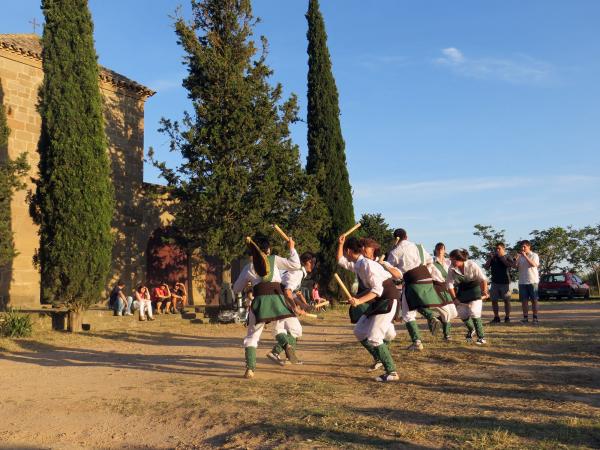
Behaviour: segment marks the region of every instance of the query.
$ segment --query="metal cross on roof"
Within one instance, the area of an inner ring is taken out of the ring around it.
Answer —
[[[37,27],[41,27],[41,24],[37,22],[35,18],[34,17],[32,21],[29,21],[30,25],[31,23],[33,27],[33,33],[36,34],[37,28]]]

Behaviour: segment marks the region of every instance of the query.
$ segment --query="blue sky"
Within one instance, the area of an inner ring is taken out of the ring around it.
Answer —
[[[333,65],[340,96],[341,117],[357,217],[364,213],[382,212],[392,227],[405,227],[411,239],[425,244],[430,248],[441,239],[450,248],[474,244],[473,224],[480,223],[506,229],[509,241],[526,237],[531,230],[558,225],[581,226],[600,222],[600,34],[598,27],[600,4],[597,0],[506,0],[494,2],[475,0],[321,0],[321,6],[326,22]],[[167,138],[156,131],[160,117],[178,118],[190,106],[180,82],[185,74],[170,17],[180,3],[183,15],[189,17],[189,2],[160,0],[90,0],[100,63],[159,91],[146,105],[145,147],[153,146],[159,157],[176,165],[177,155],[169,154]],[[263,19],[256,32],[267,36],[270,44],[269,63],[275,72],[273,81],[283,82],[286,93],[297,92],[304,117],[306,113],[306,0],[253,0],[255,13]],[[30,19],[43,20],[38,0],[1,0],[0,33],[31,32]],[[294,139],[306,158],[306,127],[301,122],[293,128]],[[158,182],[156,171],[146,164],[145,181]]]

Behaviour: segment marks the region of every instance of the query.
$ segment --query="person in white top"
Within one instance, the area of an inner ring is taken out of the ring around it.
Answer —
[[[287,304],[281,288],[281,270],[301,270],[300,262],[293,239],[288,240],[290,255],[287,259],[271,254],[270,244],[266,237],[257,237],[253,240],[249,239],[247,243],[252,256],[252,262],[246,265],[235,282],[233,288],[234,294],[239,294],[245,289],[248,283],[252,284],[254,297],[249,309],[248,330],[243,343],[245,350],[246,367],[245,378],[253,378],[256,367],[256,351],[265,323],[276,322],[294,316],[291,306]],[[282,345],[289,360],[294,363],[298,361],[291,341],[286,333],[282,332],[276,336],[277,341]]]
[[[374,239],[368,238],[361,238],[359,242],[361,246],[361,252],[364,257],[377,262],[381,257],[381,247]],[[367,372],[373,372],[383,367],[383,363],[379,359],[374,349],[375,348],[368,344],[363,344],[367,350],[373,357],[373,363],[367,370]],[[397,335],[393,321],[388,324],[389,325],[383,340],[386,345],[390,348],[391,342]],[[393,268],[387,268],[382,265],[394,277]],[[359,291],[366,290],[361,288],[361,284],[359,279]]]
[[[359,278],[365,289],[358,298],[354,297],[348,299],[353,307],[368,303],[369,307],[358,321],[354,329],[354,333],[358,341],[366,347],[370,345],[383,365],[386,373],[374,379],[380,382],[389,382],[399,380],[395,365],[388,347],[384,341],[390,324],[395,316],[399,294],[390,274],[378,263],[363,256],[361,244],[358,239],[351,237],[347,239],[343,234],[338,240],[337,261],[340,266],[355,273]]]
[[[529,303],[531,299],[533,316],[533,323],[538,325],[538,295],[539,273],[538,269],[540,261],[538,254],[531,251],[531,244],[529,240],[525,240],[520,242],[520,251],[515,261],[515,265],[518,269],[519,277],[519,299],[522,305],[523,316],[522,323],[528,323]]]
[[[394,231],[394,236],[399,240],[395,247],[390,251],[384,265],[389,270],[396,269],[397,273],[392,272],[395,278],[404,280],[404,288],[402,294],[402,317],[411,338],[412,343],[407,349],[411,351],[422,351],[423,347],[419,329],[416,320],[418,311],[428,320],[428,325],[431,332],[435,333],[437,325],[436,317],[431,308],[441,306],[445,303],[435,291],[429,267],[433,263],[433,259],[423,247],[408,240],[407,232],[400,228]]]
[[[452,265],[448,273],[447,282],[448,288],[456,306],[459,315],[465,324],[468,330],[466,338],[467,342],[471,342],[475,331],[478,338],[476,342],[479,346],[486,343],[481,315],[483,299],[489,297],[487,278],[483,271],[474,261],[469,259],[469,255],[466,249],[456,249],[451,251],[450,256]]]
[[[428,267],[432,275],[433,281],[439,294],[447,298],[451,302],[436,309],[440,315],[438,318],[442,324],[443,335],[445,341],[451,341],[451,320],[458,316],[457,310],[448,291],[446,282],[451,263],[450,259],[446,258],[445,247],[444,243],[440,242],[435,245],[433,263]]]
[[[300,257],[300,261],[302,266],[300,270],[288,270],[282,274],[282,285],[284,289],[284,295],[289,301],[288,303],[295,306],[294,311],[296,316],[276,321],[273,333],[276,336],[281,333],[287,333],[288,339],[296,351],[297,340],[302,336],[302,326],[297,316],[306,314],[302,308],[309,306],[300,291],[302,281],[313,270],[315,263],[315,256],[309,252],[305,252]],[[280,354],[285,351],[283,347],[278,341],[273,348],[267,355],[270,360],[280,365],[285,365],[286,361],[281,358]]]

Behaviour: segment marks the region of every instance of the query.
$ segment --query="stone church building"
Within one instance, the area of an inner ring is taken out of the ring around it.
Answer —
[[[115,237],[111,278],[106,289],[119,278],[125,281],[128,292],[139,282],[145,282],[151,287],[162,280],[172,282],[181,280],[187,283],[189,293],[195,304],[213,304],[217,302],[222,275],[215,264],[207,264],[205,259],[192,255],[162,238],[169,236],[172,217],[168,211],[169,202],[159,186],[143,183],[144,137],[144,107],[147,100],[156,92],[111,70],[101,67],[99,83],[104,102],[105,127],[108,141],[117,205],[113,222]],[[7,148],[0,148],[0,160],[8,157],[12,159],[27,151],[32,177],[36,177],[39,156],[37,150],[41,121],[37,108],[38,91],[43,79],[40,37],[34,34],[0,34],[0,102],[4,105],[11,132]],[[11,205],[12,227],[15,245],[18,255],[9,266],[0,268],[0,307],[34,307],[40,305],[40,278],[38,270],[33,264],[33,257],[39,245],[38,231],[29,214],[26,191],[19,191],[14,195]]]

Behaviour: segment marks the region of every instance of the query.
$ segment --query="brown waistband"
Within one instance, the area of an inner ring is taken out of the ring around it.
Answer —
[[[404,275],[404,279],[405,283],[410,284],[426,284],[431,283],[432,279],[431,274],[425,265],[421,265],[408,271]]]
[[[394,299],[398,300],[401,298],[400,293],[392,278],[388,278],[383,283],[383,292],[380,298],[387,299]]]
[[[276,295],[283,295],[281,284],[277,282],[261,282],[253,287],[253,296]]]

